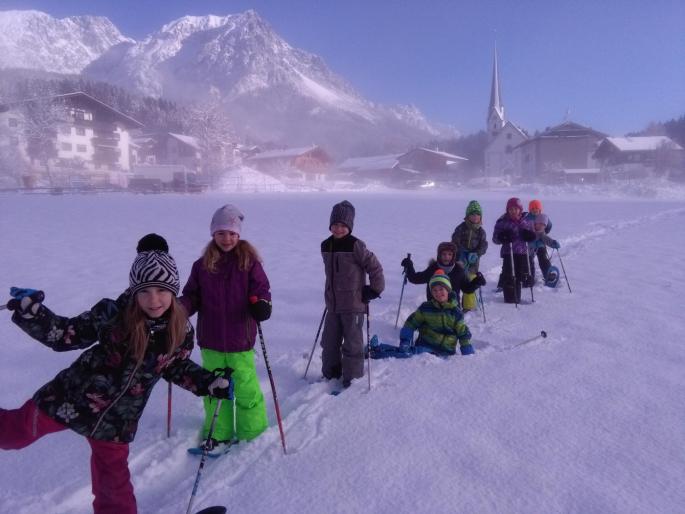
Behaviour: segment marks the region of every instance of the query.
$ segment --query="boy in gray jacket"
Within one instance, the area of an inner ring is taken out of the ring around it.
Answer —
[[[350,202],[344,201],[333,206],[330,218],[329,229],[332,235],[321,243],[321,251],[325,269],[325,301],[327,310],[321,343],[322,349],[322,373],[325,379],[343,379],[343,387],[349,387],[352,379],[364,377],[364,365],[363,322],[369,301],[379,297],[385,286],[382,267],[375,255],[367,249],[364,242],[351,235],[354,223],[355,209]],[[366,273],[369,277],[370,285],[366,284]]]

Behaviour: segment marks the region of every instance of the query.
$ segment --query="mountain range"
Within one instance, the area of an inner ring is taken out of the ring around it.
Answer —
[[[293,47],[281,37],[253,9],[243,13],[220,16],[185,16],[171,22],[139,41],[124,36],[106,17],[79,16],[57,19],[38,11],[0,11],[0,69],[23,68],[67,74],[78,74],[126,88],[137,94],[203,104],[211,95],[218,96],[232,122],[235,132],[252,140],[290,146],[320,144],[337,156],[397,152],[430,139],[453,134],[453,129],[432,124],[414,106],[385,106],[367,100],[344,79],[330,70],[321,57]]]

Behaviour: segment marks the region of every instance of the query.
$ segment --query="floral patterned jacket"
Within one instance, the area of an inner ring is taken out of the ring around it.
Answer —
[[[33,319],[24,319],[16,311],[12,320],[30,336],[57,352],[87,348],[72,365],[58,373],[56,377],[38,390],[32,398],[38,407],[51,418],[80,434],[92,439],[127,443],[134,439],[139,419],[156,382],[161,378],[174,383],[200,396],[208,395],[208,387],[216,377],[189,359],[193,346],[194,330],[188,322],[186,339],[170,357],[166,355],[166,321],[162,319],[148,321],[150,338],[142,362],[138,363],[131,355],[121,327],[121,302],[104,298],[91,309],[74,318],[59,317],[43,305]]]

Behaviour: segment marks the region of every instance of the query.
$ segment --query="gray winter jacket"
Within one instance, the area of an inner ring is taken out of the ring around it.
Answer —
[[[362,301],[362,290],[365,283],[365,275],[368,274],[371,288],[380,295],[384,289],[385,285],[382,266],[374,254],[367,249],[364,242],[351,235],[348,235],[340,239],[336,239],[332,236],[321,242],[321,251],[325,269],[326,282],[325,287],[325,301],[327,309],[333,313],[364,313],[367,307]]]

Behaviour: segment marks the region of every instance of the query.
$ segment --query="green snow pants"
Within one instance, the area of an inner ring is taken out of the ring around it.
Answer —
[[[235,401],[223,400],[214,429],[213,438],[219,441],[228,441],[233,439],[244,440],[251,440],[257,437],[267,428],[268,424],[265,402],[256,372],[254,350],[228,353],[203,348],[201,351],[203,367],[208,370],[212,371],[218,368],[229,367],[233,369],[232,378],[234,382],[234,389]],[[205,418],[203,428],[203,438],[207,438],[217,400],[205,395],[204,400]]]

